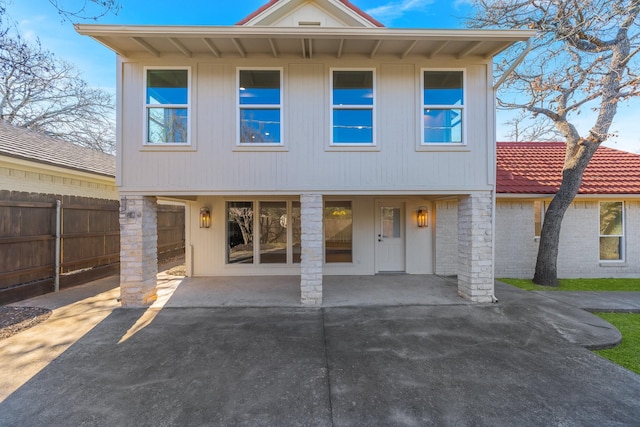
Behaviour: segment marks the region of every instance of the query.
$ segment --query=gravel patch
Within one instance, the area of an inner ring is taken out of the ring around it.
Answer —
[[[16,334],[21,331],[32,327],[46,320],[52,313],[52,311],[48,309],[36,307],[22,307],[0,306],[0,340],[7,338]]]

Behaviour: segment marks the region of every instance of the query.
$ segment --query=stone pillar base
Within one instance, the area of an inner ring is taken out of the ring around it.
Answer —
[[[120,266],[120,302],[123,307],[139,307],[151,305],[157,298],[156,288],[157,282],[157,205],[155,197],[133,196],[126,196],[121,199],[120,219],[121,237]]]
[[[491,192],[473,194],[459,199],[458,207],[458,294],[463,297],[473,302],[484,303],[493,301],[494,289],[493,256],[493,201]]]
[[[323,246],[323,202],[321,194],[305,194],[300,197],[301,205],[301,228],[302,232],[301,241],[301,280],[300,284],[301,296],[301,304],[311,306],[318,306],[322,304],[323,294],[322,282],[323,278],[322,270],[323,256],[322,250]]]

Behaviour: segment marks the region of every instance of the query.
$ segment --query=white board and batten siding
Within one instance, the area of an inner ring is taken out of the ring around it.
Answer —
[[[488,107],[493,104],[490,82],[490,61],[475,60],[401,60],[391,57],[377,59],[359,58],[278,59],[274,58],[236,60],[168,57],[140,62],[121,59],[121,96],[118,179],[122,194],[170,195],[297,194],[304,192],[319,192],[326,194],[466,194],[470,191],[493,190],[493,161],[492,157],[493,114]],[[283,67],[283,130],[284,150],[238,150],[236,145],[237,67]],[[186,147],[143,147],[144,97],[144,66],[191,66],[191,145]],[[376,83],[375,150],[333,150],[329,147],[330,129],[330,72],[332,68],[375,68]],[[421,70],[427,68],[466,69],[465,135],[467,144],[463,147],[436,147],[418,150],[421,135]]]

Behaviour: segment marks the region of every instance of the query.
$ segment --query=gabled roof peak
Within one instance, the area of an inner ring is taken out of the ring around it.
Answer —
[[[238,26],[268,26],[287,27],[310,26],[345,27],[384,27],[384,25],[353,4],[348,0],[271,0],[237,23]]]

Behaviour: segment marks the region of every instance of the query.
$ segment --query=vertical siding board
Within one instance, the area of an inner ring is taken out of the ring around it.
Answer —
[[[191,61],[193,85],[192,106],[192,134],[194,145],[191,150],[169,151],[142,149],[143,109],[143,77],[144,63],[124,63],[123,116],[123,191],[146,190],[160,194],[164,191],[191,193],[305,191],[370,191],[430,188],[436,190],[466,190],[471,186],[476,188],[488,185],[486,136],[489,132],[486,125],[487,64],[461,62],[460,67],[468,66],[467,77],[466,134],[469,151],[415,151],[420,137],[420,114],[419,71],[424,63],[372,61],[367,65],[376,69],[376,135],[379,151],[338,151],[327,149],[330,132],[330,68],[358,66],[358,62],[339,61],[332,58],[319,58],[311,62],[268,60],[245,61],[224,58]],[[236,150],[236,67],[241,66],[280,66],[284,69],[283,130],[286,151],[262,151],[250,152]],[[181,66],[186,65],[175,58],[148,64]]]

